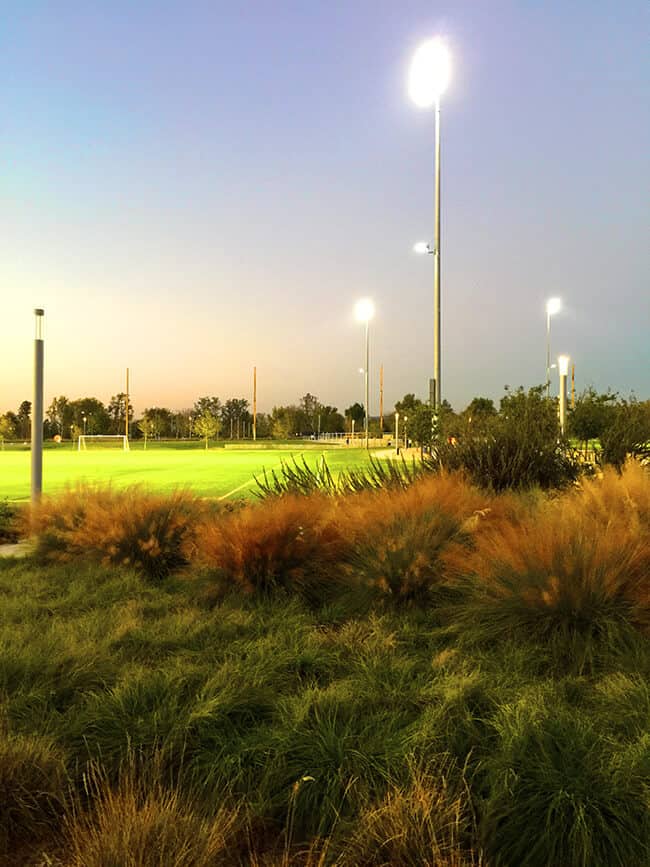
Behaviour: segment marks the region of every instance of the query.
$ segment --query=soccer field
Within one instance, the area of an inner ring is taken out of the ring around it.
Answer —
[[[203,497],[251,497],[256,489],[254,478],[265,470],[279,469],[281,462],[304,456],[309,465],[315,467],[323,453],[333,474],[345,468],[363,465],[369,459],[364,448],[343,448],[292,450],[267,449],[231,450],[220,448],[205,450],[199,446],[191,449],[155,448],[125,452],[117,449],[78,451],[69,448],[45,449],[43,457],[43,495],[55,494],[78,483],[111,484],[119,488],[139,483],[152,490],[165,491],[187,487]],[[30,492],[30,451],[0,451],[0,498],[15,501],[28,500]]]

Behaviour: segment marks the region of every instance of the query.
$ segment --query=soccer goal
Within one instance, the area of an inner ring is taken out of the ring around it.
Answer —
[[[85,435],[81,434],[78,439],[78,450],[87,450],[88,447],[95,448],[117,448],[125,451],[130,449],[127,435]]]

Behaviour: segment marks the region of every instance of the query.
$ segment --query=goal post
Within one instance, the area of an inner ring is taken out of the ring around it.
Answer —
[[[129,451],[129,441],[127,435],[87,435],[81,434],[78,438],[78,451],[87,450],[88,446],[95,447],[104,447],[117,448],[125,451]]]

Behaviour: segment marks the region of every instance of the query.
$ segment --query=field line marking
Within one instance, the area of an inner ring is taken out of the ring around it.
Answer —
[[[222,496],[216,498],[218,502],[227,498],[233,494],[251,485],[256,481],[256,475],[253,475],[250,479],[241,485]],[[279,464],[269,470],[269,472],[273,470],[282,466],[284,462],[282,459]]]

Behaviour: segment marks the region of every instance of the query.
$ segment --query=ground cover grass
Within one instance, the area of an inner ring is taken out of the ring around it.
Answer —
[[[101,520],[92,526],[94,553],[74,550],[74,525],[42,548],[39,561],[0,560],[0,847],[6,863],[71,865],[153,864],[202,865],[493,865],[497,867],[645,867],[650,843],[650,481],[633,465],[620,478],[613,472],[560,495],[494,496],[450,476],[428,477],[401,491],[370,491],[347,497],[285,497],[239,507],[201,512],[186,552],[187,565],[165,576],[105,561]],[[102,508],[122,509],[124,501],[99,494]],[[40,516],[44,524],[58,512],[48,505]],[[155,530],[161,543],[169,535],[166,525]]]
[[[201,444],[193,443],[192,448],[164,447],[134,448],[128,452],[113,448],[76,451],[68,444],[44,450],[43,482],[44,492],[49,495],[56,494],[79,482],[107,484],[120,488],[135,484],[143,484],[157,491],[170,492],[178,487],[187,487],[200,496],[219,497],[237,489],[236,494],[241,497],[251,496],[255,488],[253,476],[280,466],[281,461],[302,455],[301,449],[277,451],[273,449],[229,450],[222,448],[203,449]],[[0,500],[20,501],[28,499],[30,488],[30,451],[13,449],[0,452]],[[316,466],[323,453],[327,454],[328,465],[334,474],[351,467],[364,466],[368,452],[364,449],[332,448],[303,451],[309,466]]]

